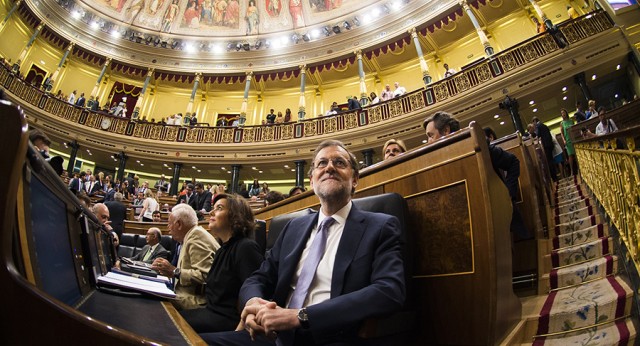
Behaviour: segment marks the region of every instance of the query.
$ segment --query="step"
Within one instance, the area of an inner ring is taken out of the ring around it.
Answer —
[[[585,189],[579,184],[570,184],[572,185],[567,185],[562,187],[556,188],[555,192],[555,196],[561,196],[561,195],[575,191],[582,191]]]
[[[567,192],[560,195],[556,195],[554,199],[556,205],[565,203],[565,202],[573,200],[579,197],[584,198],[588,195],[580,190],[575,190],[573,191]]]
[[[589,197],[584,197],[578,196],[573,199],[559,203],[555,203],[553,209],[560,208],[565,208],[568,206],[574,205],[582,202],[587,199],[591,199]],[[592,202],[591,200],[589,201]]]
[[[556,189],[561,188],[568,185],[574,185],[579,183],[580,181],[577,176],[573,176],[571,177],[565,178],[557,181],[554,186]]]
[[[605,278],[573,287],[550,292],[541,310],[536,335],[544,335],[565,332],[615,320],[629,315],[631,311],[633,292],[627,283],[618,275]]]
[[[545,260],[549,256],[552,268],[557,268],[581,263],[590,260],[596,259],[604,256],[610,254],[613,249],[613,237],[603,237],[590,242],[585,243],[552,251],[550,255],[545,256]]]
[[[591,206],[592,204],[591,200],[588,198],[579,198],[579,199],[562,204],[557,205],[554,209],[554,215],[558,215],[566,213],[574,210],[581,209],[588,206]]]
[[[555,224],[560,224],[569,222],[584,218],[590,216],[594,214],[593,207],[589,206],[583,208],[571,211],[555,216]]]
[[[600,217],[597,215],[592,215],[584,218],[568,222],[555,225],[554,230],[556,237],[562,234],[566,234],[581,230],[586,228],[591,227],[599,223],[600,223]]]
[[[532,345],[536,346],[555,346],[578,345],[601,346],[634,345],[637,338],[637,322],[631,318],[624,318],[611,323],[604,324],[583,330],[565,333],[546,337],[536,338]]]
[[[549,274],[544,274],[541,278],[541,282],[547,291],[554,290],[560,288],[564,288],[603,278],[607,276],[617,274],[618,270],[618,256],[605,255],[605,256],[594,260],[579,264],[565,267],[558,269],[553,269]]]
[[[573,246],[592,241],[596,239],[604,237],[609,235],[608,227],[604,224],[599,224],[566,234],[562,234],[551,239],[553,250],[557,250],[566,247]]]

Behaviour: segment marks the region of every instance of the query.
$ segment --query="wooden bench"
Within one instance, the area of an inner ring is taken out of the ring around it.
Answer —
[[[406,199],[409,209],[408,241],[413,280],[409,286],[413,288],[408,294],[409,304],[414,306],[417,312],[417,327],[412,338],[416,344],[495,344],[501,341],[520,319],[521,306],[512,289],[512,266],[509,228],[511,211],[511,203],[506,187],[493,170],[484,133],[479,125],[472,123],[469,127],[436,142],[410,151],[396,158],[368,167],[362,171],[355,197],[363,197],[395,191]],[[281,214],[320,206],[312,190],[261,209],[255,217],[268,221]]]
[[[145,235],[149,228],[156,227],[160,229],[163,235],[168,235],[169,233],[167,228],[168,224],[165,222],[145,222],[124,220],[124,224],[123,233],[128,233]],[[208,229],[209,220],[203,220],[198,222],[198,225],[204,227],[202,228]]]

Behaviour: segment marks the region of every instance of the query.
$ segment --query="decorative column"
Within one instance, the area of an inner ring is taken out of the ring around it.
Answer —
[[[542,21],[547,29],[547,30],[552,36],[557,45],[561,48],[565,48],[568,44],[564,36],[551,21],[542,10],[538,4],[536,0],[528,0],[531,4],[536,12],[538,16]]]
[[[97,94],[99,86],[110,63],[112,59],[111,58],[107,58],[105,63],[104,64],[100,74],[92,91],[90,95],[90,96],[95,98]]]
[[[17,0],[7,14],[0,25],[0,28],[2,28],[6,23],[16,9],[21,5],[22,1],[23,0]]]
[[[372,149],[366,149],[360,152],[364,155],[364,166],[367,167],[373,164],[373,158],[374,150]]]
[[[507,95],[504,101],[499,104],[499,109],[507,109],[509,112],[516,131],[520,132],[523,135],[525,131],[518,111],[519,107],[517,100]]]
[[[586,82],[585,74],[586,73],[582,72],[577,74],[574,77],[574,82],[579,85],[583,95],[587,102],[593,98],[589,88]],[[587,104],[583,103],[583,105],[586,109]]]
[[[71,151],[67,167],[67,172],[71,178],[72,176],[72,172],[74,168],[78,150],[80,146],[76,140],[74,140],[71,142],[66,144],[71,148]]]
[[[195,96],[198,88],[200,79],[202,75],[203,74],[199,72],[195,74],[195,78],[193,87],[189,102],[187,108],[186,113],[189,114],[192,112],[194,100],[195,100]]]
[[[147,73],[143,86],[134,108],[131,119],[134,120],[138,119],[140,108],[142,105],[145,93],[151,78],[154,72],[154,68],[150,68]],[[192,94],[192,99],[193,97],[193,92]]]
[[[232,166],[231,189],[230,193],[238,193],[238,186],[240,175],[240,170],[242,166],[237,164]]]
[[[40,23],[42,24],[39,24],[25,47],[21,52],[16,62],[19,66],[25,58],[29,50],[42,29],[44,28],[44,23]]]
[[[252,71],[248,71],[247,73],[246,71],[246,77],[245,88],[241,108],[238,126],[240,127],[244,126],[244,125],[246,121],[246,114],[248,102],[248,96],[253,73]]]
[[[301,77],[300,88],[299,107],[298,116],[298,121],[300,121],[304,120],[306,112],[305,90],[306,84],[306,65],[301,65],[300,67],[299,65],[300,71],[300,79]]]
[[[487,37],[485,33],[478,23],[477,19],[469,6],[467,2],[469,0],[460,0],[460,4],[464,9],[472,22],[484,47],[485,52],[488,57],[492,56],[495,50],[491,46]]]
[[[177,195],[178,193],[179,184],[181,168],[182,168],[182,163],[178,163],[174,162],[174,167],[173,174],[171,180],[171,185],[169,193],[172,196]]]
[[[360,97],[361,95],[360,102],[361,106],[365,106],[368,104],[368,100],[365,79],[365,75],[363,67],[362,56],[362,50],[358,50],[354,52],[356,54],[358,65],[359,80],[360,92]]]
[[[121,153],[115,154],[116,158],[120,159],[119,160],[118,171],[116,176],[116,180],[120,181],[122,183],[124,176],[124,172],[128,158],[128,154],[127,156],[123,150]]]
[[[51,86],[56,81],[61,69],[74,46],[74,42],[71,42],[68,46],[56,69],[53,74],[51,78]]]
[[[410,28],[409,32],[413,40],[417,53],[419,60],[419,62],[423,77],[423,82],[427,85],[432,82],[432,77],[430,76],[426,62],[424,58],[423,53],[419,39],[417,33],[416,28]]]
[[[295,165],[296,165],[295,172],[295,185],[304,187],[305,167],[306,161],[304,160],[298,160],[294,161]]]

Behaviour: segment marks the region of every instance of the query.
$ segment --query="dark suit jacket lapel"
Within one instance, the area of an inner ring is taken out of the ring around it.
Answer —
[[[353,205],[351,211],[347,218],[341,238],[339,243],[333,270],[331,288],[331,297],[333,298],[342,294],[346,271],[349,266],[352,262],[359,244],[365,232],[365,218],[363,213]]]
[[[288,229],[282,244],[280,258],[281,257],[276,294],[275,300],[283,299],[279,303],[284,304],[289,292],[293,276],[295,272],[302,253],[309,238],[311,231],[317,223],[318,217],[318,212],[305,216],[298,229]]]

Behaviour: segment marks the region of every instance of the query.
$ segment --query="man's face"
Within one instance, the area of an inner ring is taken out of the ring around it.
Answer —
[[[190,195],[193,193],[193,188],[187,187],[187,194]]]
[[[182,226],[180,221],[176,218],[174,218],[173,214],[170,214],[168,219],[168,223],[167,228],[169,232],[173,239],[180,243],[182,243],[183,242],[185,233],[182,230]]]
[[[440,138],[450,133],[449,129],[447,126],[444,131],[446,133],[440,134],[440,133],[435,127],[434,121],[430,121],[427,125],[426,130],[426,134],[428,138],[428,143],[432,143],[434,142]]]
[[[390,91],[390,85],[387,84],[385,87],[387,91]]]
[[[350,162],[348,153],[345,149],[335,146],[330,146],[322,149],[315,158],[313,163],[314,167],[310,179],[311,186],[320,199],[337,200],[349,197],[353,188],[357,186],[358,179],[354,177],[354,172]]]
[[[105,206],[101,206],[103,207],[98,208],[96,215],[96,216],[101,223],[106,225],[109,220],[110,216],[108,208]]]
[[[204,190],[203,187],[199,186],[196,186],[195,189],[196,193],[201,194],[202,194]]]
[[[598,119],[599,118],[601,123],[604,125],[606,125],[606,117],[604,112],[602,112],[598,115]]]
[[[155,213],[157,214],[153,214],[152,217],[154,222],[162,222],[160,213]]]
[[[399,83],[397,82],[394,83],[395,88],[398,88],[399,87]]]
[[[401,148],[398,144],[393,143],[393,144],[388,145],[385,150],[384,156],[384,160],[400,155],[403,152]]]
[[[150,230],[148,230],[146,234],[146,243],[150,245],[154,245],[157,243],[156,238],[156,236],[154,232]]]

